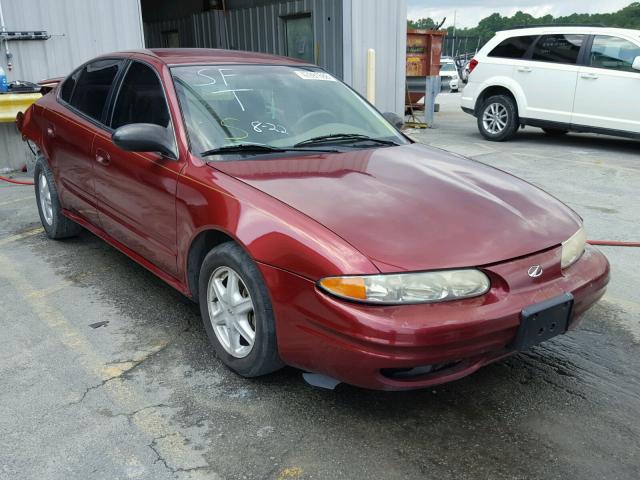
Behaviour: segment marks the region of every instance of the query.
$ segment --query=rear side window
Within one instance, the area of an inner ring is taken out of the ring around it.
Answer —
[[[95,120],[101,121],[103,113],[110,90],[119,71],[123,62],[120,60],[100,60],[86,65],[80,72],[71,99],[70,104],[83,113]]]
[[[69,103],[77,82],[77,80],[80,74],[80,69],[68,77],[66,81],[62,84],[60,96],[61,99],[66,102]]]
[[[116,102],[111,125],[114,130],[122,126],[137,123],[149,123],[169,128],[170,117],[163,89],[158,76],[152,68],[139,62],[133,62],[125,76]]]
[[[535,40],[536,40],[537,36],[520,36],[509,38],[503,41],[489,53],[488,57],[493,57],[513,59],[520,59],[524,58],[528,50]]]
[[[571,64],[576,64],[579,56],[580,50],[585,39],[585,35],[576,35],[555,34],[542,36],[536,44],[533,51],[532,60],[552,63]]]
[[[590,66],[597,68],[602,68],[623,71],[638,72],[632,68],[635,57],[640,56],[640,47],[622,38],[609,36],[595,36],[590,54]]]

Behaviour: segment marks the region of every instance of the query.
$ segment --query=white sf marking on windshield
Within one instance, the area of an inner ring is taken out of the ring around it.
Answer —
[[[218,69],[218,70],[223,81],[225,85],[225,86],[229,86],[227,81],[226,78],[231,77],[237,76],[237,74],[232,74],[226,75],[222,72],[229,71],[234,71],[231,69]],[[244,112],[246,111],[244,106],[237,94],[236,92],[239,91],[250,91],[252,90],[243,89],[239,89],[237,90],[229,90],[229,92],[232,92],[234,96],[242,110]]]
[[[203,73],[204,72],[209,70],[211,69],[202,69],[197,72],[197,76],[202,76],[212,81],[208,83],[198,84],[197,84],[193,86],[200,87],[214,85],[218,82],[217,81],[216,79],[210,76]]]

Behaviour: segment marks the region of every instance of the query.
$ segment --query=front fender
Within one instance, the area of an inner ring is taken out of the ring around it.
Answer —
[[[179,180],[177,195],[178,260],[186,279],[189,248],[194,239],[205,230],[218,230],[236,240],[255,261],[282,269],[314,281],[326,276],[350,274],[375,274],[380,272],[370,260],[347,242],[320,224],[289,206],[231,177],[208,166],[189,165]]]

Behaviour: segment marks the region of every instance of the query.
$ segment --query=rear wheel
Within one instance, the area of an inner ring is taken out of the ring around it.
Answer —
[[[519,119],[516,106],[514,100],[510,97],[506,95],[497,95],[488,98],[483,104],[480,110],[477,118],[479,131],[487,140],[500,142],[508,140],[514,136],[518,129],[519,125]]]
[[[206,331],[218,357],[232,370],[245,377],[256,377],[276,371],[283,366],[278,354],[274,317],[269,295],[258,268],[248,255],[236,243],[228,242],[213,249],[206,257],[201,267],[199,283],[199,299],[201,313]]]
[[[34,173],[35,192],[38,209],[41,222],[48,237],[52,239],[62,239],[72,237],[78,235],[82,228],[62,214],[62,209],[59,198],[53,175],[46,161],[40,153],[37,158]]]
[[[569,131],[564,129],[548,128],[542,128],[543,132],[547,134],[553,136],[560,136],[568,134]]]

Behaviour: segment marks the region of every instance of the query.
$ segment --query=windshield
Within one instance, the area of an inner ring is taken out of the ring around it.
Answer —
[[[342,139],[334,140],[342,146],[355,147],[372,146],[361,139],[348,141],[344,135],[351,134],[402,144],[410,143],[374,109],[345,85],[321,69],[296,66],[227,65],[223,66],[197,66],[173,67],[172,71],[192,150],[197,155],[212,150],[246,144],[258,144],[281,149],[290,148],[309,140],[332,135],[343,135]]]
[[[446,63],[441,66],[441,71],[456,71],[456,68],[454,64],[450,63]]]

